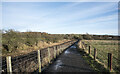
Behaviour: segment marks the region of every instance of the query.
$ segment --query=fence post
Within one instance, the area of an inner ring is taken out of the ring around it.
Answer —
[[[41,72],[41,61],[40,54],[40,50],[38,50],[38,60],[39,72]]]
[[[112,53],[108,53],[108,67],[111,72],[112,69]]]
[[[83,43],[83,50],[85,50],[84,41]]]
[[[81,49],[81,41],[79,42],[80,46],[79,46]]]
[[[48,46],[48,61],[50,64],[50,51]]]
[[[83,47],[84,51],[86,48],[85,49],[85,44],[83,44],[84,49]]]
[[[54,45],[54,58],[56,58],[56,47]]]
[[[87,49],[87,44],[84,44],[85,49]]]
[[[81,41],[81,47],[83,50],[83,43]]]
[[[85,50],[84,41],[83,43],[83,50]]]
[[[94,60],[96,60],[96,48],[94,48]]]
[[[81,45],[81,49],[82,47],[82,41],[80,43]]]
[[[58,46],[58,56],[60,53],[60,46]]]
[[[7,56],[6,58],[7,66],[7,73],[12,74],[12,69],[11,60],[11,56]]]
[[[61,48],[59,44],[59,55],[61,52]]]
[[[63,44],[62,49],[63,52],[65,48]]]
[[[56,56],[58,56],[58,46],[56,44]]]
[[[60,44],[60,55],[62,53],[62,49]]]
[[[61,45],[61,50],[63,53],[63,45]]]
[[[89,55],[91,53],[91,49],[89,45],[89,50],[88,48],[89,51]]]

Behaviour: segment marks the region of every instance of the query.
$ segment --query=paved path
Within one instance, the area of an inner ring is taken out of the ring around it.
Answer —
[[[93,72],[94,70],[87,64],[85,60],[83,60],[82,56],[80,54],[77,50],[75,46],[72,46],[69,48],[59,56],[55,62],[46,69],[43,71],[43,73],[48,72]]]

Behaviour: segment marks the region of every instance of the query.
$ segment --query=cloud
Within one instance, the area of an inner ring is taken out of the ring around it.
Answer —
[[[86,20],[81,20],[83,21],[76,22],[76,24],[85,24],[83,25],[87,24],[85,25],[90,24],[98,23],[107,22],[111,22],[109,21],[115,22],[112,20],[116,20],[117,22],[118,16],[117,14],[112,14],[114,15],[104,16],[95,18]],[[102,24],[101,23],[101,25],[102,25]]]
[[[102,21],[106,21],[112,19],[110,20],[114,19],[112,17],[117,15],[112,15],[110,19],[110,15],[109,17],[104,16],[101,18],[98,17],[93,20],[94,19],[90,20],[87,18],[87,17],[99,15],[101,14],[110,12],[116,10],[114,9],[112,10],[110,9],[112,5],[113,7],[113,4],[106,4],[104,5],[99,6],[97,7],[91,8],[87,7],[89,8],[85,10],[80,10],[73,13],[73,15],[71,11],[71,13],[68,12],[67,14],[61,15],[61,11],[57,11],[59,12],[58,15],[54,15],[53,17],[49,17],[45,18],[47,17],[41,17],[45,20],[43,21],[47,21],[42,23],[45,24],[49,24],[50,25],[51,23],[51,27],[53,25],[59,25],[59,24],[64,26],[64,23],[66,25],[70,25],[68,24],[73,23],[71,21],[76,19],[80,19],[78,20],[77,21],[77,22],[81,22],[82,25],[82,22],[86,22],[84,23],[89,22],[87,23],[94,22],[98,22],[98,19],[100,23],[100,19]],[[62,8],[60,9],[67,10],[64,8],[65,9]],[[71,10],[73,9],[71,8],[70,8]],[[84,20],[82,19],[85,18]],[[108,10],[109,8],[110,10]],[[52,13],[51,15],[53,15]],[[116,18],[115,16],[114,18]],[[97,13],[94,13],[95,12]],[[73,22],[74,23],[74,20]]]
[[[117,24],[116,25],[117,19],[117,3],[93,3],[76,2],[70,3],[71,2],[67,3],[59,3],[58,5],[54,5],[56,3],[49,3],[45,5],[45,2],[44,4],[40,3],[41,4],[30,3],[32,4],[26,3],[22,3],[17,6],[13,4],[12,5],[6,4],[8,6],[4,6],[4,8],[3,12],[5,12],[3,16],[3,23],[4,28],[14,28],[19,30],[20,31],[24,31],[30,29],[28,30],[39,31],[43,31],[51,33],[72,33],[72,32],[76,33],[80,33],[88,31],[92,32],[91,26],[92,27],[99,29],[98,32],[100,32],[103,25],[108,25],[107,26],[103,26],[107,28],[106,32],[107,30],[112,28],[109,26],[111,26],[115,25],[114,29],[116,28]],[[52,5],[54,6],[52,7],[51,7]],[[108,26],[110,24],[112,25]],[[6,12],[7,11],[9,12]],[[98,26],[99,24],[99,27]],[[85,28],[87,29],[84,29]],[[89,28],[91,29],[88,29]]]

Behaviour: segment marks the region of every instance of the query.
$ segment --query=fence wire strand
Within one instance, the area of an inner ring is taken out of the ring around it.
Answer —
[[[34,61],[32,62],[38,63],[38,59],[36,58],[38,58],[37,53],[37,51],[32,51],[34,52],[28,53],[28,54],[15,57],[12,57],[11,60],[12,68],[13,72],[14,72],[18,71],[18,67],[21,66],[25,66],[26,64],[24,63],[28,63]],[[57,52],[59,51],[60,52],[59,50],[62,50],[67,48],[75,42],[77,41],[69,41],[67,42],[66,42],[62,44],[57,45],[49,47],[50,51],[51,49],[52,51],[51,50],[50,53],[51,57],[50,55],[51,61],[54,57],[54,52],[51,52],[54,51],[55,48],[57,54]],[[45,49],[40,50],[41,55],[40,53],[41,59],[41,64],[43,60],[43,59],[47,57],[49,57],[45,55],[49,54],[45,51],[48,50],[47,48]],[[7,71],[6,57],[5,59],[4,57],[4,60],[2,62],[2,72]],[[56,54],[56,56],[58,55]]]

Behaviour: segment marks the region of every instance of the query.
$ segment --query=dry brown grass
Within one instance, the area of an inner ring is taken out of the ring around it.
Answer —
[[[61,44],[65,42],[69,41],[71,40],[67,40],[65,39],[63,40],[56,42],[58,43],[54,43],[50,42],[48,43],[41,41],[39,41],[37,45],[34,45],[31,47],[24,44],[20,44],[20,46],[17,50],[16,52],[12,53],[2,54],[2,56],[13,56],[13,57],[26,54],[32,52],[33,51],[37,51],[39,49],[47,48],[48,47]]]

